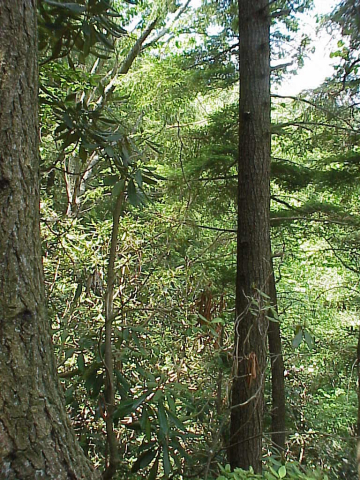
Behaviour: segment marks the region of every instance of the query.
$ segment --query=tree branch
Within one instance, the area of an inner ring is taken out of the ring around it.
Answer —
[[[143,44],[146,40],[155,27],[159,19],[156,17],[148,26],[141,35],[138,39],[121,65],[118,71],[119,76],[120,75],[128,73],[128,72],[137,56],[141,51]]]
[[[288,67],[293,65],[294,62],[289,62],[285,63],[273,66],[270,67],[270,71],[272,72],[284,69]]]
[[[142,46],[141,51],[155,44],[156,43],[169,32],[171,27],[188,7],[191,1],[192,0],[187,0],[187,1],[183,6],[179,8],[174,18],[169,26],[164,28],[153,38],[149,40],[149,42]]]

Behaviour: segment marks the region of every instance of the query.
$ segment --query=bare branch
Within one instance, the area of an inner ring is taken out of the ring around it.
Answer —
[[[183,6],[179,8],[175,16],[170,25],[162,29],[156,36],[149,40],[149,42],[142,46],[141,51],[155,44],[156,43],[167,34],[169,33],[171,27],[179,18],[182,14],[188,7],[191,1],[192,0],[187,0],[187,1]]]
[[[293,65],[294,62],[289,62],[285,63],[273,66],[270,67],[270,71],[272,72],[285,69],[286,68]]]
[[[134,45],[126,58],[121,65],[118,71],[118,74],[127,74],[137,56],[141,51],[143,45],[146,40],[155,27],[159,19],[157,17],[151,22],[138,39]]]

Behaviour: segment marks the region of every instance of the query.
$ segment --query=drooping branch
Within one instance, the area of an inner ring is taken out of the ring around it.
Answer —
[[[305,98],[296,96],[288,95],[271,94],[271,97],[275,99],[282,99],[286,100],[287,99],[291,100],[295,102],[299,102],[304,103],[315,108],[316,109],[324,113],[333,117],[335,117],[335,113],[330,110],[320,105],[319,105],[315,102]],[[338,112],[336,115],[336,119],[339,120],[344,123],[351,129],[353,129],[353,127],[350,122],[346,119],[339,117]]]
[[[285,122],[277,124],[272,124],[272,134],[281,134],[283,129],[289,127],[297,127],[302,128],[306,130],[313,131],[313,128],[320,127],[331,128],[337,130],[354,133],[360,134],[360,131],[356,129],[347,127],[341,127],[341,126],[325,122],[315,122],[297,121],[292,122]]]

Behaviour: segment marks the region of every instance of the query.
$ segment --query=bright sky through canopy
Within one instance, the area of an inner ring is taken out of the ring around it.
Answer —
[[[306,32],[311,38],[312,44],[315,48],[315,52],[309,55],[304,61],[304,67],[298,70],[298,74],[284,79],[280,86],[276,87],[276,92],[282,95],[297,95],[303,90],[316,88],[324,81],[326,77],[331,76],[333,72],[332,62],[330,58],[330,53],[336,49],[336,44],[338,40],[333,38],[323,29],[318,33],[317,30],[316,16],[330,13],[339,2],[339,0],[314,0],[314,9],[307,13],[300,15],[300,28],[299,35]],[[192,0],[191,4],[195,8],[201,6],[201,0]]]
[[[316,22],[316,15],[321,15],[330,13],[339,2],[336,0],[314,0],[315,8],[306,14],[301,15],[300,33],[305,32],[311,37],[312,43],[315,47],[315,52],[308,57],[310,58],[305,58],[304,67],[298,70],[298,74],[291,77],[283,81],[281,85],[277,88],[277,93],[284,95],[296,95],[303,90],[316,88],[324,81],[326,77],[331,76],[333,72],[332,62],[330,58],[330,53],[336,49],[337,38],[333,38],[323,29],[319,32],[316,31],[318,25]]]

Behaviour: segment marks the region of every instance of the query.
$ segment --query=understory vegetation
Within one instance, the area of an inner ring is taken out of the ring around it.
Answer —
[[[358,352],[360,298],[359,281],[360,172],[358,90],[358,42],[357,2],[341,1],[330,19],[321,19],[344,36],[333,56],[339,61],[335,74],[316,90],[304,92],[296,97],[272,97],[271,237],[278,310],[268,314],[269,320],[280,324],[285,368],[286,412],[286,448],[280,452],[271,443],[271,386],[270,361],[265,388],[263,475],[228,467],[228,459],[231,385],[233,374],[236,262],[237,162],[239,138],[238,30],[237,2],[205,2],[199,7],[173,1],[114,1],[111,8],[107,0],[63,2],[44,0],[39,8],[41,164],[41,223],[46,290],[59,376],[71,419],[84,452],[100,470],[109,463],[113,445],[117,447],[117,479],[256,479],[356,479],[356,450],[358,430]],[[282,63],[289,43],[297,47],[297,15],[311,6],[308,1],[272,1],[272,64]],[[293,66],[273,71],[272,83],[279,82]],[[261,308],[261,291],[248,301],[255,312]],[[305,39],[296,59],[300,65],[310,43]]]

